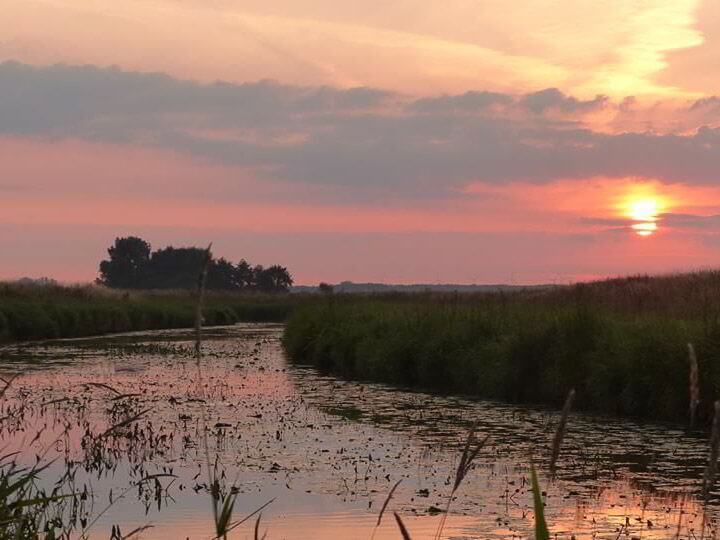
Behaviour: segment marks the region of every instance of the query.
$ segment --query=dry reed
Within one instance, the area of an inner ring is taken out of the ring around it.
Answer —
[[[569,392],[563,407],[560,421],[559,423],[554,437],[550,465],[550,472],[552,477],[555,476],[557,460],[559,456],[560,450],[566,431],[568,417],[575,397],[575,391],[574,389]]]
[[[456,493],[472,466],[475,459],[490,437],[486,436],[482,441],[478,440],[475,434],[477,425],[473,425],[469,431],[467,440],[463,449],[456,473],[453,488],[448,498],[445,510],[441,518],[435,537],[436,540],[440,540],[445,525],[452,501]]]
[[[531,463],[531,482],[533,497],[535,520],[535,540],[549,540],[549,532],[544,514],[544,503],[542,499],[542,493],[540,489],[536,471],[533,465]]]
[[[198,277],[197,298],[195,321],[196,342],[195,343],[195,354],[199,362],[201,354],[202,332],[203,317],[202,313],[206,284],[208,268],[212,260],[212,254],[211,252],[212,242],[205,251],[205,256],[201,270]]]
[[[720,448],[720,401],[714,402],[714,416],[712,426],[710,445],[710,449],[708,461],[704,475],[703,482],[702,495],[704,503],[707,504],[710,493],[714,485],[717,473],[718,463],[718,459]]]
[[[381,524],[382,519],[385,512],[396,490],[402,481],[403,480],[398,480],[389,492],[383,504],[380,512],[378,516],[377,522],[374,528],[371,536],[371,540],[375,537],[377,529]]]
[[[697,356],[693,345],[688,343],[689,361],[690,365],[689,388],[690,401],[689,405],[690,427],[695,427],[697,409],[700,401],[699,380],[699,372]]]
[[[407,528],[406,527],[401,518],[397,513],[398,512],[394,512],[394,516],[397,524],[401,533],[403,540],[412,540]]]

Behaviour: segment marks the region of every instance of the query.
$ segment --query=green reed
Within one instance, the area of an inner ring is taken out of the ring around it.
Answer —
[[[194,293],[187,291],[117,291],[95,286],[27,286],[0,283],[0,342],[79,337],[133,331],[176,328],[193,328],[196,320],[196,299]],[[239,322],[283,322],[297,306],[313,300],[305,295],[275,295],[228,293],[208,291],[204,303],[204,325],[209,326],[232,324]]]
[[[552,305],[519,297],[511,301],[500,301],[495,297],[475,301],[406,300],[361,298],[299,308],[288,320],[283,342],[291,361],[311,365],[348,378],[385,382],[432,391],[463,394],[518,403],[545,403],[560,407],[571,389],[577,390],[576,409],[653,419],[688,422],[688,405],[696,395],[703,397],[692,407],[698,422],[710,423],[713,413],[713,402],[720,397],[720,321],[697,318],[675,318],[648,312],[629,314],[582,302]],[[688,342],[693,343],[698,354],[694,386],[688,385]]]

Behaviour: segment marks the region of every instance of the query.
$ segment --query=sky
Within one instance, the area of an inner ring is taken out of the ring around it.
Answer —
[[[287,266],[299,284],[343,281],[401,283],[563,283],[628,274],[694,270],[720,265],[720,5],[716,0],[464,0],[273,0],[0,0],[0,279],[48,276],[67,282],[91,281],[115,236],[138,235],[157,247],[213,244],[216,256]]]

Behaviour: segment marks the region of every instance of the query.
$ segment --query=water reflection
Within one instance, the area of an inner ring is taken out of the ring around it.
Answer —
[[[445,505],[464,433],[470,423],[478,421],[482,432],[491,434],[492,442],[461,489],[446,528],[447,538],[526,538],[532,533],[533,517],[526,469],[531,455],[542,468],[557,417],[554,411],[402,391],[385,386],[341,381],[306,368],[287,366],[280,347],[281,326],[249,325],[211,331],[201,372],[191,356],[191,336],[183,332],[159,332],[2,349],[1,355],[24,375],[15,382],[3,407],[0,444],[32,463],[38,453],[57,459],[47,477],[72,465],[77,469],[75,485],[94,494],[85,501],[86,527],[99,515],[90,537],[108,538],[111,525],[120,524],[124,532],[152,523],[142,538],[211,538],[213,529],[206,464],[217,467],[225,489],[239,492],[238,513],[248,513],[274,497],[261,522],[271,538],[368,538],[390,486],[403,479],[391,507],[402,514],[415,539],[432,538],[439,519],[434,510]],[[692,494],[698,491],[706,454],[706,438],[686,435],[674,426],[648,425],[580,415],[572,416],[555,483],[544,477],[548,520],[559,537],[594,538],[640,537],[645,538],[698,537],[703,513]],[[375,538],[399,538],[393,519],[386,517]],[[250,537],[252,524],[235,532],[238,538]],[[106,435],[110,427],[137,417],[134,421]],[[709,530],[714,533],[715,509],[708,518]]]

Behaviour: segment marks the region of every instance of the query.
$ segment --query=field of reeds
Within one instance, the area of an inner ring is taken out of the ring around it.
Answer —
[[[310,364],[346,377],[390,383],[438,392],[462,394],[517,403],[543,403],[559,407],[570,390],[575,388],[577,409],[657,420],[686,421],[689,415],[691,362],[687,344],[693,344],[697,359],[698,419],[707,422],[712,418],[712,405],[720,396],[720,273],[714,271],[676,276],[627,278],[546,290],[484,295],[422,295],[414,297],[350,298],[329,298],[323,303],[296,310],[287,323],[284,344],[291,361]]]
[[[196,295],[195,291],[118,291],[96,286],[25,285],[13,283],[0,283],[0,342],[78,337],[132,331],[192,327],[195,323]],[[296,306],[306,301],[301,295],[270,295],[208,292],[204,310],[204,324],[209,326],[231,324],[238,322],[282,322]]]

